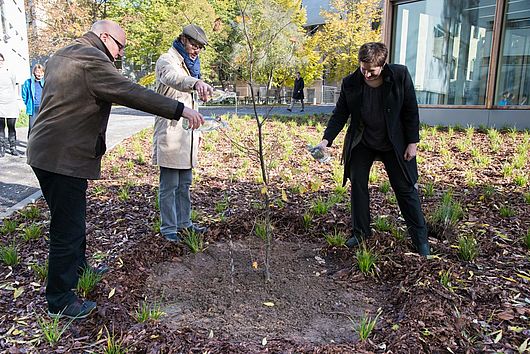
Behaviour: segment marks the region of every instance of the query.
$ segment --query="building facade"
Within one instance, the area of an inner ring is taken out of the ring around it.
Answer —
[[[26,20],[24,4],[24,0],[0,0],[1,31],[0,34],[0,52],[5,58],[5,62],[9,69],[15,73],[20,93],[20,87],[26,79],[30,77],[30,68]]]
[[[384,40],[390,49],[389,62],[407,65],[415,84],[422,120],[432,124],[468,124],[499,127],[530,128],[530,0],[385,0]]]

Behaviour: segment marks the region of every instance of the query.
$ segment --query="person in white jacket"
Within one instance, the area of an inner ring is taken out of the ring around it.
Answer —
[[[15,75],[6,65],[4,56],[0,52],[0,157],[3,157],[5,153],[8,149],[13,156],[20,156],[20,154],[16,148],[16,132],[15,128],[16,124],[16,120],[20,112],[17,102],[16,81]],[[8,129],[8,139],[5,138],[5,130],[6,122]]]
[[[203,233],[207,231],[207,227],[201,227],[192,223],[191,218],[191,207],[190,188],[192,181],[192,168],[197,165],[200,131],[182,129],[182,120],[173,121],[157,116],[155,120],[153,143],[153,164],[160,166],[159,195],[160,216],[161,220],[160,232],[168,241],[179,242],[183,239],[179,236],[185,231],[192,231],[198,233]],[[204,49],[208,42],[204,30],[198,26],[191,24],[184,27],[182,32],[174,41],[172,47],[157,60],[155,69],[156,77],[157,92],[164,95],[183,102],[185,106],[194,109],[193,90],[196,91],[201,100],[206,101],[213,92],[213,88],[201,80],[199,53]]]

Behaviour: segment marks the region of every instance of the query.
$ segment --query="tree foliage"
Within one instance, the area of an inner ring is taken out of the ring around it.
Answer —
[[[251,80],[258,83],[266,83],[270,87],[283,85],[287,78],[292,77],[294,72],[299,69],[302,63],[301,58],[296,54],[301,54],[305,39],[305,34],[303,28],[306,18],[305,9],[300,7],[300,0],[255,0],[251,1],[241,1],[241,12],[235,20],[235,25],[243,41],[234,44],[233,61],[243,79],[248,82]]]
[[[150,64],[154,63],[161,54],[167,51],[172,44],[174,39],[182,32],[182,28],[191,23],[198,25],[204,29],[209,39],[213,38],[214,23],[217,17],[215,10],[211,4],[206,0],[183,1],[179,0],[121,0],[123,1],[110,3],[107,10],[108,18],[117,21],[127,33],[127,41],[126,60],[133,63]],[[205,50],[201,55],[201,66],[203,74],[206,78],[211,75],[209,64],[213,61],[215,54],[210,50]]]
[[[60,48],[68,44],[73,40],[88,31],[92,23],[101,16],[102,6],[105,2],[92,0],[72,0],[68,1],[60,0],[34,0],[30,2],[26,0],[25,5],[27,10],[28,24],[28,38],[30,53],[32,58],[43,57],[47,57]]]
[[[328,71],[328,78],[339,80],[343,77],[354,71],[358,64],[358,51],[361,45],[367,42],[381,41],[381,32],[379,26],[381,21],[382,11],[380,7],[380,0],[331,0],[332,7],[331,11],[322,11],[321,14],[326,21],[322,29],[315,34],[313,39],[318,43],[323,63]]]

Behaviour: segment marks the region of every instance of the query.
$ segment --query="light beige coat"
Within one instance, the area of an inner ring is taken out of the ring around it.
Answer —
[[[156,115],[155,120],[153,142],[153,164],[168,168],[179,169],[190,169],[197,165],[198,158],[199,140],[201,133],[183,129],[182,126],[183,117],[179,120],[170,120]],[[195,109],[192,93],[194,86],[198,79],[191,77],[182,57],[175,48],[171,47],[168,52],[160,56],[156,63],[156,74],[157,92],[182,102],[186,107]]]

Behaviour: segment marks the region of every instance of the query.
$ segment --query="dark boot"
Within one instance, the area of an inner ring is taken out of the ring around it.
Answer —
[[[0,157],[4,157],[5,155],[5,139],[4,137],[0,137]]]
[[[424,256],[429,256],[430,254],[430,246],[428,242],[425,243],[417,244],[416,243],[415,248],[416,250],[419,255]]]
[[[11,155],[15,156],[19,156],[20,154],[16,149],[16,142],[15,138],[10,137],[9,140],[9,147]]]

